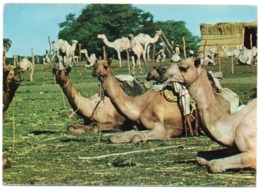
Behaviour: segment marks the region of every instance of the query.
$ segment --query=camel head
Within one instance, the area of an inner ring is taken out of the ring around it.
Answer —
[[[53,74],[55,75],[56,83],[58,83],[60,85],[64,85],[68,82],[70,81],[69,73],[71,72],[71,67],[69,66],[65,68],[61,68],[59,69],[53,68]]]
[[[106,77],[107,77],[112,74],[112,70],[110,66],[111,66],[112,60],[113,59],[108,59],[110,60],[97,60],[97,62],[93,65],[93,69],[92,74],[93,76],[98,78],[98,79],[101,83],[105,81]]]
[[[72,44],[77,44],[79,42],[76,40],[72,40],[72,42],[71,40]]]
[[[159,67],[154,66],[153,69],[148,72],[146,79],[148,81],[152,80],[156,80],[157,81],[159,77],[159,72],[156,70],[159,70],[161,68]]]
[[[104,34],[101,34],[97,35],[97,38],[102,39],[102,40],[106,38],[106,35]]]
[[[162,82],[169,81],[176,81],[188,85],[194,81],[201,72],[202,69],[203,71],[203,65],[200,64],[200,59],[188,58],[186,59],[181,61],[179,64],[175,63],[174,63],[167,67],[161,67],[157,68],[157,70],[159,74],[158,81]]]
[[[160,36],[162,33],[162,31],[161,30],[157,30],[156,33],[156,34]]]
[[[4,88],[5,86],[8,90],[11,86],[18,86],[20,85],[22,80],[23,80],[22,75],[22,71],[20,67],[4,67],[3,70],[3,80]]]

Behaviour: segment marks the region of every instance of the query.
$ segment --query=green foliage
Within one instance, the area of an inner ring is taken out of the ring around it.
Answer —
[[[186,28],[185,23],[184,21],[176,21],[170,20],[172,21],[168,21],[162,22],[160,21],[156,23],[156,27],[161,29],[164,33],[169,41],[174,41],[174,45],[175,47],[178,43],[180,48],[181,54],[183,51],[183,37],[185,38],[186,46],[186,50],[190,50],[191,49],[195,51],[193,52],[196,52],[198,48],[197,45],[199,42],[200,41],[198,37],[197,36],[193,36],[191,32]]]
[[[182,45],[182,37],[185,37],[186,41],[187,50],[192,49],[195,51],[197,50],[198,37],[192,36],[191,32],[185,27],[185,22],[181,21],[176,22],[174,21],[154,22],[152,14],[137,8],[129,4],[90,4],[83,9],[81,14],[76,19],[74,14],[67,15],[65,21],[59,24],[61,28],[59,34],[59,38],[67,40],[69,42],[74,39],[78,40],[82,48],[86,48],[91,53],[96,53],[97,57],[102,55],[103,42],[97,38],[97,34],[106,34],[109,41],[113,41],[124,36],[127,37],[131,33],[135,35],[139,33],[145,33],[151,36],[155,36],[155,31],[161,28],[169,40],[173,40],[181,45]],[[108,54],[111,55],[115,53],[113,49],[107,49]]]
[[[4,49],[8,52],[12,44],[12,41],[8,38],[4,38],[3,41],[3,45]]]

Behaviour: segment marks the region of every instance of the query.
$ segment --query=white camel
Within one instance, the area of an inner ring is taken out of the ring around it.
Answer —
[[[236,48],[232,51],[231,51],[224,46],[226,45],[224,45],[220,47],[224,52],[225,53],[227,57],[232,57],[232,56],[236,58],[238,58],[240,54],[240,51],[237,45]]]
[[[60,68],[63,67],[62,64],[62,58],[60,54],[60,50],[64,41],[62,40],[64,39],[60,39],[57,41],[52,41],[52,44],[51,49],[53,53],[53,55],[51,59],[54,63],[55,61],[56,56],[58,59],[59,64]]]
[[[134,37],[133,41],[135,44],[135,41],[140,43],[140,44],[144,46],[144,51],[146,55],[147,53],[147,59],[150,60],[150,47],[148,48],[149,45],[153,43],[156,43],[157,42],[159,38],[162,33],[162,31],[158,30],[157,29],[155,36],[152,38],[150,35],[146,34],[140,33],[136,36]],[[143,58],[146,59],[146,56]]]
[[[74,59],[76,46],[78,42],[77,40],[72,40],[72,45],[70,45],[67,41],[63,41],[62,45],[61,46],[61,56],[63,56],[63,61],[65,61],[64,57],[66,57],[66,66],[73,66],[71,65],[72,61],[73,61],[75,65],[75,61]]]
[[[141,65],[141,55],[143,58],[145,63],[146,63],[145,56],[145,52],[143,47],[140,42],[136,41],[134,41],[134,36],[133,34],[129,34],[130,40],[131,49],[133,52],[137,57],[137,63],[139,67],[140,70],[142,70]],[[133,66],[133,70],[134,70],[136,65],[135,61],[135,57],[132,55],[131,57]]]
[[[128,50],[130,47],[130,42],[128,38],[124,37],[123,37],[112,42],[109,42],[105,34],[101,34],[97,35],[97,38],[102,39],[106,46],[107,46],[116,50],[117,52],[119,63],[120,67],[122,67],[121,51],[122,52]]]
[[[29,61],[27,57],[24,57],[18,64],[18,65],[21,69],[23,71],[31,70],[32,66],[32,62]]]
[[[250,65],[254,64],[254,61],[257,55],[257,48],[255,46],[251,49],[248,49],[244,47],[242,48],[243,47],[238,47],[240,51],[240,55],[238,57],[239,62],[243,64],[247,64]]]
[[[221,172],[232,169],[240,169],[247,168],[256,169],[256,142],[257,128],[256,124],[257,100],[255,99],[251,100],[247,105],[237,112],[231,113],[221,109],[220,104],[215,96],[208,78],[207,72],[198,60],[194,60],[193,58],[189,58],[182,61],[179,65],[173,64],[165,70],[161,72],[158,79],[161,81],[173,80],[185,84],[197,104],[202,122],[207,130],[205,132],[215,141],[222,145],[227,147],[227,149],[215,151],[199,152],[197,158],[198,163],[208,167],[213,172]]]
[[[87,62],[88,64],[84,66],[86,67],[90,67],[94,65],[97,60],[96,56],[93,52],[89,57],[87,49],[82,49],[81,52],[82,53],[84,54],[87,60]]]

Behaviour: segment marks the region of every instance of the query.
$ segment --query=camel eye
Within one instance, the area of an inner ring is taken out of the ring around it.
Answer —
[[[184,67],[180,66],[179,68],[181,72],[187,72],[187,71],[189,67]]]

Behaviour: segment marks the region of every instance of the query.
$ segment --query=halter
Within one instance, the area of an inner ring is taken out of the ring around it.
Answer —
[[[185,79],[183,74],[180,69],[179,63],[177,63],[178,68],[181,74],[183,79],[184,79],[184,84],[188,89],[195,81],[199,80],[198,79],[202,74],[204,70],[200,71],[202,72],[192,81],[193,82],[187,83],[186,79]]]

